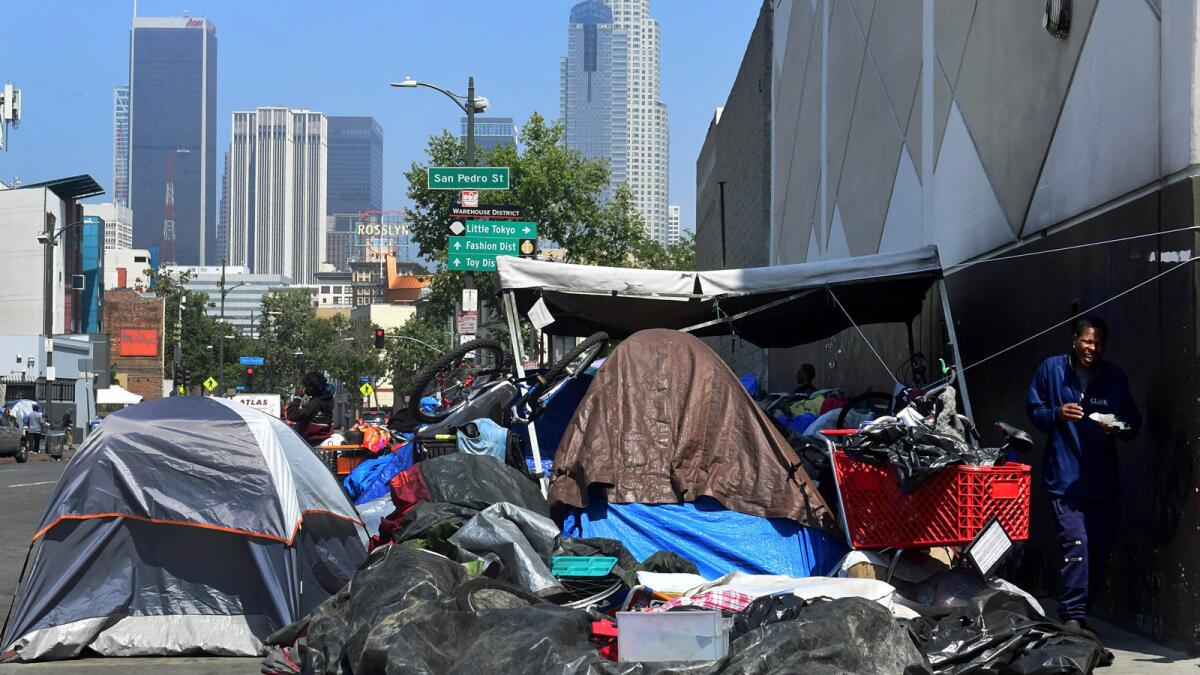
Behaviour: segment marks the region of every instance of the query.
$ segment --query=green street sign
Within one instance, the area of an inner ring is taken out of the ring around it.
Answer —
[[[509,167],[429,167],[427,174],[427,188],[433,190],[509,190],[510,174]]]
[[[459,253],[470,254],[513,255],[519,255],[519,249],[520,239],[503,239],[468,237],[451,237],[448,246],[448,250],[451,256]]]
[[[462,233],[457,233],[469,237],[479,238],[510,239],[538,238],[537,223],[525,221],[479,220],[466,220]]]
[[[448,260],[448,269],[452,271],[487,272],[496,272],[496,255],[478,254],[458,254],[450,253]]]

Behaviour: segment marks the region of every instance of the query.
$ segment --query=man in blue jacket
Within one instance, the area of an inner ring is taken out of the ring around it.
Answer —
[[[1109,328],[1101,318],[1091,317],[1078,320],[1073,329],[1071,353],[1050,357],[1041,364],[1030,386],[1026,407],[1031,423],[1049,434],[1044,463],[1044,487],[1050,494],[1063,556],[1060,581],[1061,614],[1066,624],[1086,628],[1085,618],[1092,606],[1095,590],[1103,583],[1106,564],[1113,545],[1116,525],[1119,485],[1115,436],[1129,441],[1139,433],[1142,420],[1131,395],[1127,378],[1117,366],[1102,359]]]

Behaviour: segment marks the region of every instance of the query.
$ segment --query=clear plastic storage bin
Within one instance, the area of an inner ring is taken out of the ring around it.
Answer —
[[[617,612],[619,661],[624,662],[698,661],[718,660],[726,656],[729,648],[729,634],[732,627],[732,620],[724,619],[719,611],[650,612]]]

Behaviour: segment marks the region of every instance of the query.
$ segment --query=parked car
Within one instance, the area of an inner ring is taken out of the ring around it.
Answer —
[[[383,408],[365,408],[362,414],[362,421],[369,424],[382,425],[387,425],[389,418],[389,411]]]
[[[28,442],[23,429],[19,426],[14,418],[7,416],[0,416],[0,457],[14,457],[18,463],[25,463],[28,458]]]

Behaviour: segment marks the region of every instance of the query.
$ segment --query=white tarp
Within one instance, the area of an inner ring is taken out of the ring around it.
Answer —
[[[143,397],[131,392],[116,384],[112,384],[107,388],[98,390],[96,396],[96,401],[97,405],[133,405],[141,402]]]
[[[699,294],[705,297],[762,293],[812,288],[828,285],[939,271],[940,263],[936,247],[929,246],[909,251],[789,265],[695,272],[617,268],[539,261],[507,256],[496,258],[501,290],[535,289],[579,294],[694,297],[696,280],[700,281]]]
[[[501,255],[496,261],[501,290],[533,289],[604,295],[615,293],[620,295],[685,297],[694,294],[697,272],[618,268],[540,261]]]
[[[778,291],[796,291],[810,288],[917,274],[924,272],[937,272],[941,267],[936,246],[929,246],[908,251],[789,265],[699,272],[703,295],[728,295],[766,293]]]

